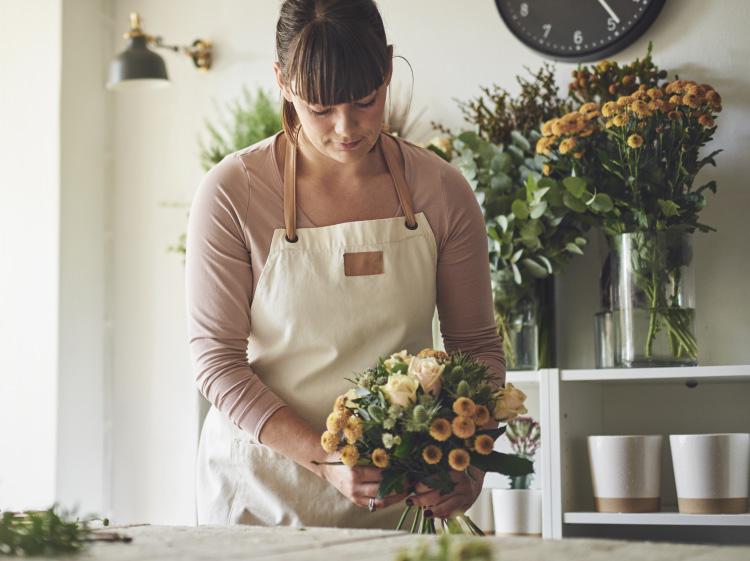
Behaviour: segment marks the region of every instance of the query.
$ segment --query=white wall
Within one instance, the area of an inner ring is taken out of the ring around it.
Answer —
[[[59,243],[60,253],[59,281],[60,285],[59,358],[57,436],[58,441],[56,499],[68,508],[75,507],[82,517],[94,512],[105,516],[110,507],[108,494],[110,442],[109,407],[111,328],[112,313],[109,300],[111,289],[109,259],[111,255],[111,158],[109,116],[109,97],[102,87],[112,51],[106,48],[112,35],[110,7],[99,0],[67,0],[63,3],[61,52],[63,69],[60,102],[60,131],[59,148],[61,160],[60,186],[61,196]]]
[[[0,164],[0,333],[0,508],[48,508],[54,500],[56,457],[56,417],[59,290],[58,272],[60,195],[59,190],[60,80],[61,0],[40,0],[32,4],[23,0],[3,0],[0,6]]]

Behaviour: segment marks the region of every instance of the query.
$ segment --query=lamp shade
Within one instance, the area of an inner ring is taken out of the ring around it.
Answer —
[[[163,58],[148,48],[146,35],[129,37],[127,49],[115,57],[110,66],[109,81],[106,88],[114,90],[135,89],[160,89],[169,86],[166,68]]]

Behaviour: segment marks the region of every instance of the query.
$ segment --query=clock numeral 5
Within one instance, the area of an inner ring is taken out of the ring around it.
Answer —
[[[607,23],[607,29],[610,31],[614,31],[616,28],[616,21],[612,18],[608,18]]]

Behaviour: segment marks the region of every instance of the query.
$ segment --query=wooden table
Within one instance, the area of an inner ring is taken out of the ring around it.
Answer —
[[[194,527],[136,525],[132,526],[114,526],[107,529],[131,537],[131,543],[94,543],[83,558],[87,561],[153,561],[254,560],[287,561],[360,561],[379,560],[394,561],[398,552],[410,547],[420,540],[436,540],[437,536],[418,536],[401,532],[377,530],[356,530],[325,528],[276,528],[241,526],[206,526]],[[750,546],[693,545],[584,539],[546,540],[536,538],[494,537],[454,539],[485,539],[491,544],[495,560],[514,561],[750,561]]]

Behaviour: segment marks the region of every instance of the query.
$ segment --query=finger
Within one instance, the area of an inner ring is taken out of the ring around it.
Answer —
[[[440,518],[442,519],[455,517],[458,514],[463,514],[470,506],[472,497],[469,495],[451,495],[449,499],[426,509],[432,512],[426,512],[425,515],[429,518]]]

